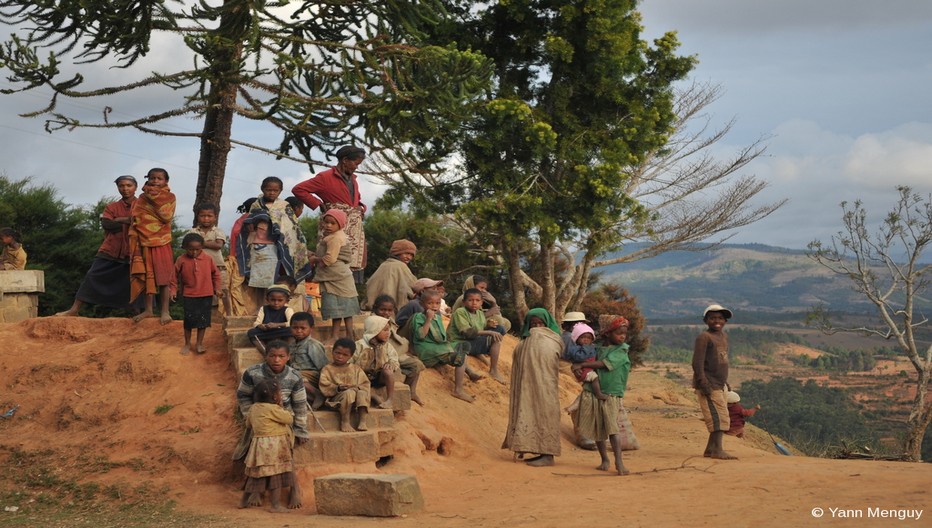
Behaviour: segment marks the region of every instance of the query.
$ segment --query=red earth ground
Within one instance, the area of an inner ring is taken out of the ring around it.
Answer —
[[[208,354],[180,356],[181,322],[162,327],[155,318],[136,324],[124,319],[41,318],[0,326],[0,340],[6,345],[0,359],[0,411],[19,405],[14,418],[0,420],[0,463],[7,464],[15,452],[41,452],[60,475],[110,486],[146,481],[176,501],[179,509],[215,516],[209,526],[366,526],[388,522],[391,526],[486,527],[611,525],[616,526],[888,526],[900,521],[870,517],[870,509],[923,510],[922,519],[904,522],[930,527],[932,468],[929,464],[834,460],[778,455],[766,433],[751,426],[746,439],[726,437],[726,448],[741,460],[717,462],[700,457],[707,437],[694,396],[661,375],[635,369],[625,400],[642,447],[623,456],[631,475],[620,477],[597,471],[598,454],[577,449],[569,441],[571,422],[565,416],[563,453],[552,468],[533,468],[513,461],[511,452],[500,449],[507,421],[508,389],[489,378],[467,386],[478,399],[471,405],[451,397],[452,373],[425,372],[420,391],[428,405],[398,414],[395,459],[379,470],[371,464],[301,468],[304,508],[287,514],[272,514],[257,508],[237,510],[239,480],[229,460],[239,429],[234,414],[236,382],[218,324],[208,331]],[[425,500],[424,511],[393,520],[317,516],[312,483],[316,476],[344,472],[416,474]],[[560,387],[561,401],[568,405],[579,389],[566,368]],[[515,339],[506,339],[502,362],[508,376]],[[432,443],[447,437],[440,455]],[[823,509],[822,518],[813,517],[813,508]]]

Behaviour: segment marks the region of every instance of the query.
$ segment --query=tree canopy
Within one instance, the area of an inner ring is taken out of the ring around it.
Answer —
[[[450,9],[456,16],[433,31],[435,41],[447,41],[455,34],[462,46],[480,51],[494,62],[494,85],[484,100],[475,102],[475,116],[456,136],[454,164],[448,172],[395,179],[389,182],[409,193],[420,192],[411,202],[454,215],[478,246],[492,248],[509,271],[512,295],[520,316],[528,307],[527,293],[539,304],[560,315],[565,309],[578,307],[588,289],[591,270],[600,264],[599,257],[638,237],[655,241],[654,249],[631,258],[640,258],[678,247],[763,217],[780,204],[751,209],[747,203],[765,184],[749,177],[727,185],[729,177],[763,151],[759,142],[738,153],[734,160],[719,162],[702,151],[723,136],[731,125],[707,135],[704,126],[695,131],[686,126],[718,95],[717,89],[700,86],[677,90],[676,83],[686,78],[697,59],[678,55],[676,33],[669,32],[650,43],[641,39],[641,20],[633,0],[538,1],[497,2],[482,11],[454,1]],[[715,188],[717,198],[705,202],[697,197]]]
[[[0,20],[20,31],[0,46],[0,64],[16,87],[1,91],[7,93],[43,87],[54,92],[48,105],[23,116],[46,116],[47,131],[77,128],[132,128],[157,135],[190,137],[201,142],[196,202],[220,203],[228,152],[237,145],[308,164],[321,163],[321,155],[342,144],[356,143],[385,154],[384,161],[399,157],[427,168],[439,159],[434,147],[464,115],[464,103],[487,85],[490,70],[486,59],[470,50],[423,43],[424,30],[441,22],[445,12],[438,0],[377,2],[317,0],[311,1],[219,0],[213,3],[152,0],[0,0]],[[264,123],[279,131],[279,143],[253,144],[231,136],[234,117]],[[129,92],[154,99],[163,107],[144,116],[120,121],[116,111]],[[61,97],[99,100],[100,118],[85,121],[58,111],[56,104]],[[95,86],[80,72],[95,62],[125,70],[125,81],[107,86]],[[170,126],[172,118],[196,116],[204,124],[200,133],[180,132]],[[147,69],[147,59],[178,53],[173,72]]]

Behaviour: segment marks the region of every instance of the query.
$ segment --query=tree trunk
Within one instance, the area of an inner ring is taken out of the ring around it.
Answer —
[[[906,424],[906,433],[903,446],[904,453],[913,461],[921,461],[921,450],[924,436],[932,418],[932,406],[927,403],[927,394],[930,371],[926,368],[918,372],[917,381],[917,392],[911,412]]]
[[[502,251],[506,258],[512,295],[515,311],[517,312],[519,323],[523,321],[529,309],[526,301],[524,280],[521,273],[520,254],[518,249],[504,241],[502,245]]]
[[[541,305],[556,317],[556,285],[554,259],[554,252],[555,246],[554,242],[540,242],[540,251],[541,275],[539,282],[542,288]]]
[[[204,127],[201,137],[199,167],[194,206],[196,219],[197,206],[203,203],[213,203],[219,210],[224,176],[231,145],[230,141],[234,114],[233,107],[236,99],[237,85],[229,83],[224,85],[212,85],[210,99],[212,103],[205,116]]]

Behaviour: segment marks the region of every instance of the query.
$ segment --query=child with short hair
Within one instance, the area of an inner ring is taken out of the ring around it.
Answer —
[[[465,279],[463,286],[463,292],[472,288],[478,289],[482,294],[483,299],[482,308],[487,320],[494,320],[496,324],[496,329],[503,335],[510,331],[511,327],[511,323],[507,318],[503,316],[495,298],[488,290],[489,283],[489,279],[480,275],[471,275]],[[454,311],[462,306],[464,295],[460,295],[454,302],[452,309]]]
[[[211,203],[202,203],[196,207],[196,226],[190,229],[188,233],[197,233],[204,239],[203,252],[212,258],[220,274],[221,288],[223,295],[218,297],[223,304],[224,314],[229,317],[232,313],[229,291],[229,284],[230,280],[222,250],[227,240],[226,234],[217,226],[218,214],[218,207]]]
[[[726,388],[729,368],[728,355],[728,337],[723,328],[732,316],[732,312],[721,305],[713,304],[704,309],[703,320],[708,328],[697,337],[695,341],[692,361],[693,375],[693,384],[709,435],[708,441],[704,452],[705,457],[728,460],[737,458],[723,450],[723,434],[730,429],[730,420],[726,400]]]
[[[391,296],[383,294],[376,297],[372,309],[374,314],[389,320],[390,332],[388,341],[397,353],[401,372],[405,376],[404,383],[409,386],[411,400],[423,406],[424,404],[416,390],[420,374],[425,368],[421,360],[414,355],[408,340],[398,334],[398,325],[394,320],[396,309],[396,302]]]
[[[761,407],[759,404],[749,409],[743,407],[740,403],[740,395],[734,391],[728,391],[726,397],[730,420],[730,426],[726,434],[738,437],[743,439],[744,434],[745,418],[754,416]]]
[[[290,329],[295,342],[290,345],[291,357],[288,364],[300,372],[313,410],[318,410],[324,401],[319,388],[319,382],[322,369],[329,363],[323,344],[312,337],[311,332],[314,325],[314,318],[308,312],[297,312],[290,318]]]
[[[265,341],[280,339],[288,339],[292,337],[290,326],[290,321],[294,314],[294,310],[287,306],[290,294],[287,288],[274,286],[266,290],[266,304],[261,307],[258,312],[252,328],[247,331],[247,336],[260,353],[266,354]]]
[[[182,239],[182,248],[186,251],[176,260],[174,269],[177,280],[170,287],[170,298],[174,302],[179,292],[183,298],[185,343],[180,352],[183,356],[191,352],[191,339],[192,329],[197,329],[196,352],[200,354],[206,352],[203,341],[206,330],[211,324],[211,316],[212,300],[215,295],[222,298],[225,292],[221,289],[220,274],[212,258],[203,251],[204,238],[198,233],[189,233]]]
[[[360,308],[352,272],[349,266],[352,252],[343,229],[346,224],[346,214],[338,209],[331,209],[320,219],[320,230],[324,235],[317,247],[316,254],[308,259],[315,266],[314,281],[320,283],[321,297],[321,315],[324,320],[333,320],[333,334],[337,335],[341,320],[345,330],[344,336],[355,341],[355,334],[352,317],[360,313]]]
[[[367,306],[372,309],[378,295],[387,294],[400,302],[405,302],[414,296],[412,285],[417,281],[417,277],[413,274],[409,266],[416,254],[417,248],[413,242],[405,239],[393,241],[390,247],[389,256],[370,277],[366,283]]]
[[[294,422],[294,416],[282,407],[281,390],[276,378],[268,378],[257,382],[253,393],[254,403],[245,416],[245,425],[252,430],[252,436],[244,462],[246,478],[239,507],[245,508],[254,503],[265,491],[269,492],[271,507],[269,511],[275,513],[285,513],[289,510],[283,506],[281,498],[282,487],[290,487],[293,491],[297,486],[295,477],[292,446],[293,438],[291,426]]]
[[[366,423],[370,398],[370,381],[361,367],[349,362],[356,349],[356,344],[348,338],[339,338],[332,347],[332,355],[333,361],[322,369],[320,380],[320,390],[329,399],[325,402],[328,407],[339,410],[341,421],[341,432],[354,432],[351,422],[352,411],[356,409],[358,416],[358,424],[355,430],[362,431],[369,430]]]
[[[27,259],[27,255],[22,246],[22,240],[19,232],[9,227],[0,228],[0,238],[3,244],[3,250],[0,256],[0,269],[5,270],[24,270]]]
[[[161,306],[160,321],[164,326],[172,321],[169,311],[170,286],[174,280],[174,260],[171,246],[172,240],[171,226],[176,206],[176,197],[168,187],[169,177],[168,172],[161,168],[154,168],[149,170],[146,177],[147,181],[143,188],[143,193],[134,203],[132,211],[132,220],[129,228],[131,301],[135,300],[140,294],[146,293],[145,310],[133,318],[136,323],[148,317],[154,317],[154,296],[159,293]]]
[[[603,332],[604,344],[598,348],[597,358],[593,361],[588,361],[572,364],[572,372],[578,377],[584,368],[591,368],[596,370],[602,390],[608,397],[603,400],[595,397],[590,383],[584,383],[579,408],[579,430],[585,437],[594,439],[601,458],[601,464],[595,469],[607,471],[609,467],[609,459],[607,454],[606,437],[610,442],[613,450],[616,470],[619,475],[629,474],[622,461],[622,424],[628,424],[626,411],[623,405],[623,399],[631,366],[626,340],[629,324],[625,317],[616,317]]]
[[[466,290],[463,295],[463,306],[454,310],[447,329],[450,342],[455,345],[462,342],[469,344],[470,348],[469,354],[475,356],[486,354],[490,357],[490,376],[501,384],[505,384],[505,379],[498,370],[498,365],[502,336],[503,335],[494,329],[497,325],[494,320],[487,320],[482,309],[482,295],[480,290],[472,288]]]
[[[455,367],[453,396],[470,403],[474,402],[474,397],[466,392],[463,387],[465,377],[467,373],[472,381],[480,380],[482,376],[468,369],[466,362],[466,356],[469,350],[469,344],[464,342],[459,343],[455,348],[448,339],[440,311],[441,294],[436,291],[421,291],[420,300],[424,311],[415,314],[411,319],[411,329],[413,337],[413,347],[418,356],[426,367],[437,367],[447,364]]]

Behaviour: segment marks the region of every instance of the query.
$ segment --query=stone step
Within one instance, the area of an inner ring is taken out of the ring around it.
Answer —
[[[403,383],[396,381],[394,395],[392,402],[392,411],[405,411],[410,410],[412,404],[409,387]],[[376,396],[380,397],[384,400],[386,397],[386,391],[385,387],[380,387],[372,389],[372,391]],[[397,376],[401,376],[399,372]]]
[[[315,421],[313,416],[309,413],[308,420],[308,430],[313,434],[324,432],[331,433],[340,431],[340,418],[339,413],[335,410],[326,408],[322,408],[313,412],[324,429],[323,432]],[[381,429],[391,429],[394,425],[394,414],[392,410],[370,408],[367,417],[366,422],[370,430]],[[351,420],[351,425],[355,428],[358,424],[358,413],[353,413]]]
[[[250,328],[255,320],[255,315],[251,316],[236,316],[224,317],[223,322],[223,328],[225,332],[232,329],[246,329]]]
[[[308,442],[300,446],[296,446],[294,451],[295,463],[301,465],[347,463],[359,463],[374,462],[383,457],[392,455],[395,432],[391,429],[374,429],[369,431],[344,433],[339,431],[322,433],[312,431]]]
[[[263,357],[255,347],[241,347],[233,349],[231,355],[231,363],[238,381],[242,376],[243,372],[248,368],[264,361]]]

